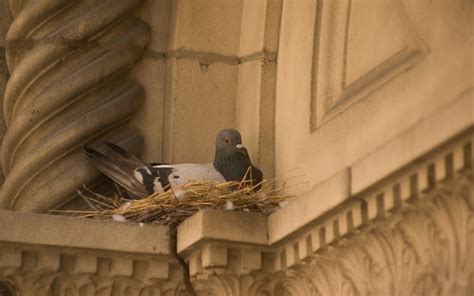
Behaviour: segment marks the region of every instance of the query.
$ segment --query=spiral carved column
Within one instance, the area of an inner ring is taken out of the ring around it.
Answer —
[[[119,143],[124,146],[137,147],[141,138],[126,126],[143,101],[144,93],[139,85],[129,79],[127,75],[140,57],[149,38],[148,26],[131,15],[141,0],[103,1],[36,1],[24,2],[11,0],[11,8],[14,19],[7,36],[6,58],[11,75],[5,91],[4,110],[7,129],[2,145],[2,165],[6,177],[0,200],[0,208],[25,211],[43,212],[66,202],[72,198],[74,190],[95,181],[97,174],[87,163],[81,153],[81,147],[84,143],[102,139]]]

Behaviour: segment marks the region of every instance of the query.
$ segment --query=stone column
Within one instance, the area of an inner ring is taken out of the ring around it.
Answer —
[[[139,58],[149,38],[149,30],[146,24],[132,16],[134,9],[140,4],[140,0],[111,1],[89,2],[69,1],[9,2],[13,20],[7,35],[6,60],[11,76],[7,84],[4,97],[4,113],[7,129],[2,146],[2,157],[3,171],[6,176],[0,200],[0,208],[15,210],[42,212],[71,200],[73,191],[83,184],[89,184],[95,181],[98,174],[86,164],[81,152],[81,145],[98,139],[118,142],[125,147],[137,147],[140,141],[136,133],[127,128],[127,123],[142,104],[144,95],[142,88],[127,75]]]
[[[5,51],[5,39],[8,27],[11,20],[11,16],[9,12],[8,5],[8,1],[2,0],[0,2],[0,142],[3,137],[5,130],[5,126],[3,116],[3,95],[5,90],[6,82],[9,76],[8,71],[6,64]],[[4,179],[2,171],[0,174],[0,184],[3,184]]]

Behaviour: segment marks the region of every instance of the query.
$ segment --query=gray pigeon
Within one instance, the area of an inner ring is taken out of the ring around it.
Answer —
[[[105,143],[110,150],[105,154],[85,145],[84,152],[96,168],[128,191],[135,198],[145,197],[155,192],[162,192],[169,187],[174,188],[194,180],[210,180],[218,182],[233,181],[241,181],[245,178],[253,186],[259,184],[263,178],[262,172],[252,164],[247,149],[243,146],[240,133],[234,129],[224,129],[217,135],[215,144],[216,148],[214,162],[202,164],[190,163],[170,165],[152,163],[146,164],[113,143]]]

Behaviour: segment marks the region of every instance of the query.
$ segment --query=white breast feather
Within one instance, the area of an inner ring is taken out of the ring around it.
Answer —
[[[174,186],[179,186],[187,183],[191,181],[199,181],[210,180],[218,182],[225,182],[225,180],[221,174],[215,169],[212,163],[204,164],[195,164],[189,163],[187,164],[180,164],[171,166],[176,170],[169,176],[170,185],[171,184]]]

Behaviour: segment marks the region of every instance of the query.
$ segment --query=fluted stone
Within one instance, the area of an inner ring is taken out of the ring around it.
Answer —
[[[6,59],[11,76],[6,87],[4,102],[4,114],[7,128],[2,147],[2,165],[6,178],[0,201],[0,208],[25,211],[43,212],[66,202],[72,198],[74,190],[83,185],[93,183],[98,175],[86,162],[81,153],[81,147],[84,143],[104,139],[129,147],[137,147],[140,141],[139,136],[127,127],[127,123],[142,104],[144,97],[143,89],[128,77],[128,73],[139,59],[149,38],[149,30],[146,24],[131,15],[141,0],[127,0],[122,1],[98,1],[92,4],[75,1],[48,1],[32,2],[20,8],[11,5],[14,18],[7,35]]]

